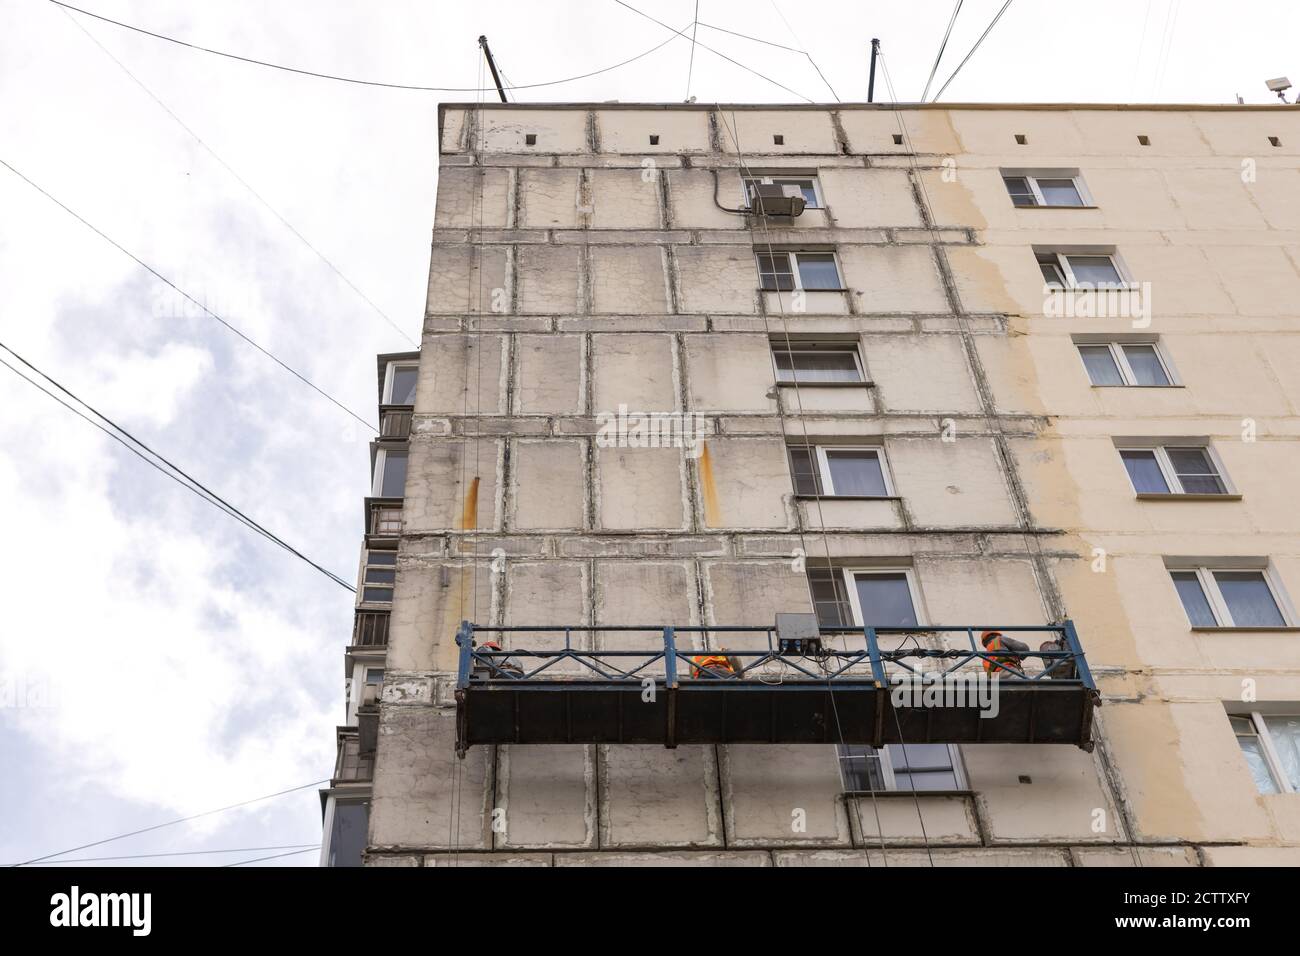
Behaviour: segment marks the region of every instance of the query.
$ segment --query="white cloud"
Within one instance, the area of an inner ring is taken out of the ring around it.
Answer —
[[[0,577],[9,598],[0,630],[0,675],[17,671],[52,683],[58,702],[53,711],[0,711],[0,757],[9,781],[30,796],[26,817],[0,831],[0,861],[44,853],[115,798],[150,822],[328,775],[334,722],[342,717],[341,654],[349,628],[350,596],[128,457],[121,449],[0,368]],[[0,168],[0,337],[304,550],[346,577],[356,564],[367,463],[364,435],[347,435],[348,418],[206,317],[166,314],[167,289],[31,188]],[[374,413],[374,353],[405,347],[390,329],[50,3],[0,5],[0,155],[354,409]],[[411,335],[422,314],[436,181],[436,94],[367,89],[266,70],[191,51],[83,18],[80,22]],[[97,12],[194,42],[311,69],[407,82],[474,86],[480,69],[476,36],[486,31],[506,76],[526,84],[608,65],[658,43],[662,30],[612,3],[399,4],[392,16],[376,17],[352,1],[180,5],[148,0],[99,0]],[[1079,5],[1014,4],[946,100],[1059,100],[1270,101],[1262,79],[1285,71],[1300,18],[1297,4],[1237,4],[1232,31],[1223,31],[1221,4],[1183,0],[1176,23],[1158,1],[1144,30],[1144,5],[1117,1]],[[864,98],[869,37],[880,36],[900,98],[919,94],[952,6],[950,0],[892,5],[782,2],[781,7],[842,98]],[[522,95],[526,101],[680,101],[690,48],[677,41],[618,72]],[[264,809],[206,820],[202,834],[230,845],[294,842],[316,826],[308,799],[301,819]],[[829,96],[805,57],[705,30],[700,39],[811,97]],[[691,86],[702,102],[789,101],[778,88],[700,50]],[[789,44],[781,18],[765,5],[719,0],[704,6],[708,22]],[[1001,3],[965,3],[940,82]],[[10,762],[15,728],[57,774]],[[692,0],[637,5],[678,26],[692,17]]]

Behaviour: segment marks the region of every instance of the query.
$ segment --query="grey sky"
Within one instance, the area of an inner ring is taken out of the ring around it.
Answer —
[[[343,717],[343,647],[349,635],[351,596],[185,493],[5,371],[0,369],[0,577],[8,600],[0,637],[0,682],[9,682],[0,722],[0,864],[330,776],[334,724]],[[232,178],[77,28],[74,19],[118,58],[405,331],[415,337],[422,314],[435,191],[437,102],[477,97],[366,88],[277,72],[181,48],[62,11],[45,0],[0,0],[0,155],[353,409],[374,413],[374,353],[406,348],[400,336]],[[193,309],[7,171],[0,169],[0,338],[139,434],[266,525],[348,580],[355,575],[367,474],[366,436],[343,414]],[[462,4],[328,0],[214,4],[85,0],[79,6],[191,42],[311,70],[403,83],[475,87],[480,75],[476,36],[486,33],[509,80],[523,85],[599,69],[648,49],[668,33],[610,0]],[[1292,2],[1053,2],[1018,0],[943,98],[947,101],[1269,102],[1265,78],[1300,71],[1294,55],[1300,8]],[[865,100],[868,39],[879,36],[899,99],[920,95],[952,3],[700,2],[700,21],[809,51],[842,100]],[[314,790],[73,856],[317,843],[320,814]],[[518,97],[523,101],[682,101],[691,45],[679,39],[620,71]],[[833,97],[805,57],[701,27],[699,40],[819,102]],[[690,88],[700,101],[793,102],[791,95],[698,48]],[[936,89],[997,11],[1001,0],[968,0],[939,71]],[[633,4],[679,28],[692,21],[695,0]],[[281,862],[315,863],[312,853]]]

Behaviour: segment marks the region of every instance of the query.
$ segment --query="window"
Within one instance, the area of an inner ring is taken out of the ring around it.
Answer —
[[[783,341],[772,344],[778,382],[816,385],[830,383],[864,383],[866,378],[856,343],[825,343],[790,341]]]
[[[374,752],[361,752],[359,739],[355,735],[341,737],[336,769],[336,778],[343,782],[362,782],[371,780],[373,775]]]
[[[1156,343],[1107,342],[1103,343],[1076,343],[1093,386],[1138,386],[1155,387],[1172,385],[1173,381],[1170,371]]]
[[[883,449],[875,446],[814,447],[804,446],[790,446],[790,455],[796,494],[817,496],[889,497],[893,494],[885,463]]]
[[[366,549],[365,554],[365,563],[363,569],[362,589],[360,598],[363,603],[380,603],[391,604],[395,579],[396,551],[387,549]]]
[[[403,497],[405,480],[407,471],[408,451],[404,449],[380,449],[376,454],[375,474],[373,490],[373,494],[379,497],[388,497],[392,498]]]
[[[326,839],[322,852],[324,865],[331,867],[360,867],[362,863],[362,854],[368,842],[368,820],[369,802],[362,800],[344,800],[330,796],[325,829]]]
[[[1225,495],[1230,493],[1213,454],[1207,446],[1159,446],[1139,448],[1119,448],[1120,454],[1135,490],[1140,494],[1192,494]]]
[[[769,184],[797,189],[804,199],[806,209],[822,208],[821,194],[818,180],[815,175],[805,176],[789,176],[755,175],[743,179],[745,198],[744,202],[747,207],[752,205],[751,187],[756,184]]]
[[[1004,173],[1003,179],[1014,205],[1020,207],[1082,207],[1092,205],[1086,198],[1087,194],[1077,173],[1070,171],[1060,171],[1055,174],[1040,175]]]
[[[369,667],[365,669],[364,683],[368,685],[382,685],[384,678],[384,668],[380,667]]]
[[[827,627],[876,626],[915,627],[919,622],[913,577],[910,569],[862,569],[812,568],[808,572],[818,623]]]
[[[1049,285],[1071,288],[1127,288],[1113,254],[1084,254],[1049,252],[1037,252],[1036,256],[1044,281]]]
[[[837,749],[843,789],[849,793],[900,791],[904,792],[949,791],[962,790],[966,787],[956,746],[946,744],[919,744],[895,745],[891,744],[879,749],[863,745],[839,745]]]
[[[835,255],[831,252],[777,252],[757,254],[761,287],[767,291],[818,290],[840,291],[842,287]]]
[[[1290,626],[1270,573],[1266,570],[1251,570],[1198,567],[1182,569],[1170,569],[1170,574],[1192,627],[1230,627],[1241,628]]]
[[[418,363],[397,363],[388,363],[384,391],[384,404],[399,405],[414,405],[416,385],[418,374]]]
[[[370,534],[378,536],[396,536],[400,534],[402,525],[402,508],[372,508]]]
[[[1230,715],[1229,719],[1258,790],[1263,794],[1300,792],[1300,714],[1276,715],[1253,712],[1247,715]]]

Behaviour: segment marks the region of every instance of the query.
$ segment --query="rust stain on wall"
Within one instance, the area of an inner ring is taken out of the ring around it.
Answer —
[[[459,526],[461,530],[471,530],[477,527],[477,512],[480,481],[480,477],[476,476],[472,480],[466,498]]]
[[[699,471],[704,510],[704,519],[707,527],[718,527],[721,523],[717,492],[708,442],[703,442],[701,454],[699,460]]]

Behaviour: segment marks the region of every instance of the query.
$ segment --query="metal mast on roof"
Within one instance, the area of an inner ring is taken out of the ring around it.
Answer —
[[[503,104],[508,102],[499,74],[485,35],[481,35],[478,39],[479,44],[483,51],[498,93]]]

